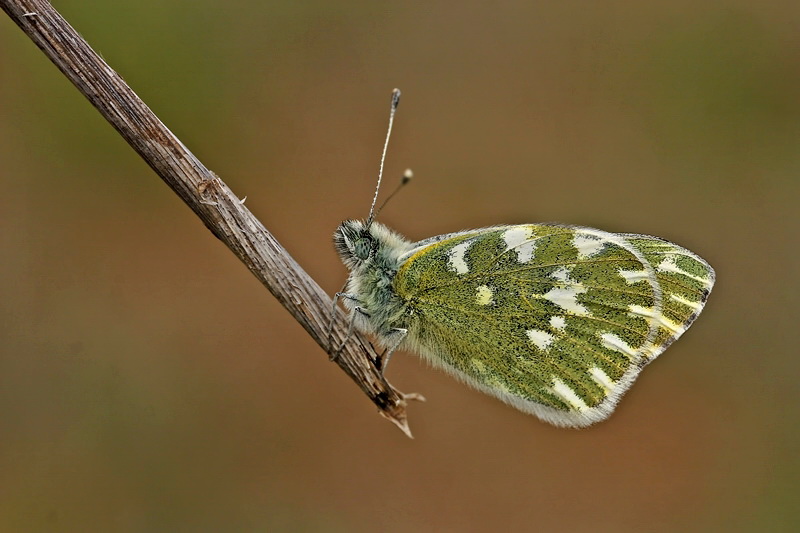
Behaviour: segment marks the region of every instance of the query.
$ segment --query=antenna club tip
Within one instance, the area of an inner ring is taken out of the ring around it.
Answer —
[[[409,168],[404,171],[402,179],[402,183],[405,184],[409,182],[413,177],[413,173],[412,169]]]
[[[401,92],[398,88],[394,88],[392,92],[392,106],[395,110],[398,107],[401,94]]]

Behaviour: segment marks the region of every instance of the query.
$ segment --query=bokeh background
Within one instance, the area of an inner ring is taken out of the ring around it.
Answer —
[[[609,421],[583,431],[555,429],[465,387],[407,354],[394,357],[389,378],[400,390],[424,393],[429,402],[410,406],[412,441],[387,422],[291,318],[4,15],[0,19],[0,531],[795,531],[800,525],[798,444],[800,356],[797,339],[800,256],[800,4],[790,0],[478,2],[61,1],[56,6],[195,154],[226,181],[317,281],[332,294],[346,275],[331,245],[331,233],[342,219],[365,216],[372,193],[392,87],[404,92],[387,164],[387,192],[406,167],[414,168],[416,180],[382,212],[381,220],[412,239],[499,223],[557,221],[664,236],[702,254],[717,270],[719,280],[704,314],[686,335],[648,368]]]

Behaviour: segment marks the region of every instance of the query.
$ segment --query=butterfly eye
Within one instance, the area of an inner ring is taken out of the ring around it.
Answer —
[[[361,260],[365,260],[369,258],[372,254],[374,248],[372,239],[366,236],[363,236],[354,241],[353,252],[356,257]]]

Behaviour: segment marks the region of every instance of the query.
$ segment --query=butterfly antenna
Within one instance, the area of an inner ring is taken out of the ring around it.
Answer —
[[[378,178],[374,196],[369,212],[369,216],[367,220],[366,227],[369,228],[375,217],[375,207],[377,200],[382,178],[385,158],[392,129],[394,117],[398,106],[401,94],[400,90],[395,88],[392,93],[391,106],[390,111],[389,124],[385,141],[381,158]]]
[[[375,212],[375,218],[381,213],[383,209],[394,196],[406,185],[410,182],[413,177],[413,173],[411,169],[406,169],[400,182],[393,192],[385,199],[381,205]]]

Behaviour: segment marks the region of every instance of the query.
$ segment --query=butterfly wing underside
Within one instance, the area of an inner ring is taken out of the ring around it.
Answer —
[[[715,279],[713,269],[698,256],[668,241],[643,235],[615,234],[589,228],[542,224],[497,227],[454,234],[423,241],[405,256],[394,281],[394,289],[412,312],[406,345],[475,387],[555,425],[582,427],[606,418],[645,364],[653,360],[686,330],[701,311]]]

